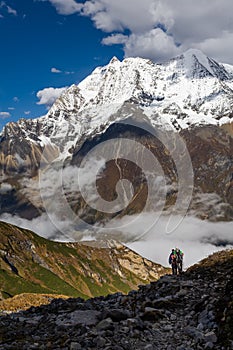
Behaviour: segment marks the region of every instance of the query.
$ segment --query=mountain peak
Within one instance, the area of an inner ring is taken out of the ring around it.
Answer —
[[[109,63],[110,64],[112,64],[120,62],[118,58],[115,56],[113,56]]]
[[[213,70],[210,64],[212,60],[205,55],[201,50],[195,49],[190,49],[185,52],[182,55],[184,59],[186,67],[190,68],[191,66],[192,68],[194,67],[196,62],[197,62],[207,70],[210,74],[214,76],[215,75]]]
[[[135,105],[155,124],[165,129],[181,130],[196,125],[211,124],[220,125],[232,122],[233,98],[233,66],[220,64],[197,49],[189,49],[181,55],[163,64],[157,64],[142,58],[125,58],[121,63],[115,55],[105,67],[98,67],[87,77],[77,85],[73,85],[64,92],[51,108],[46,116],[22,123],[8,124],[0,135],[2,142],[11,142],[8,146],[10,151],[13,135],[17,145],[19,131],[24,140],[31,140],[34,146],[36,140],[41,139],[41,135],[47,137],[51,143],[62,152],[62,157],[69,157],[71,148],[83,137],[93,133],[97,128],[101,129],[124,118],[118,112],[127,101]],[[6,153],[5,164],[10,164]],[[125,119],[130,112],[128,110],[125,114]],[[61,135],[63,141],[61,146]]]
[[[192,48],[191,48],[187,50],[182,54],[185,56],[189,56],[193,55],[191,56],[201,57],[203,58],[204,56],[206,59],[207,55],[203,53],[204,52],[198,49]]]

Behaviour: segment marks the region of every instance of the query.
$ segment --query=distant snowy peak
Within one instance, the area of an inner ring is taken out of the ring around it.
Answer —
[[[98,114],[98,110],[103,113],[102,108],[106,109],[110,105],[121,106],[127,101],[133,101],[148,115],[155,113],[160,114],[161,124],[164,122],[174,126],[170,119],[176,119],[177,128],[182,129],[194,124],[207,123],[214,124],[221,119],[221,123],[230,122],[229,116],[233,113],[233,66],[220,64],[208,57],[198,50],[190,49],[183,54],[163,64],[156,64],[149,60],[140,58],[126,58],[121,62],[115,56],[105,67],[98,67],[78,85],[73,85],[57,100],[47,115],[57,117],[62,113],[66,115],[83,114],[87,111],[90,117]],[[101,124],[102,116],[98,116]]]
[[[221,64],[227,72],[231,78],[232,80],[233,78],[233,66],[228,64]]]
[[[106,67],[97,67],[92,74],[81,82],[78,86],[82,95],[85,99],[87,103],[91,103],[95,105],[115,103],[123,103],[133,96],[137,97],[140,91],[150,88],[153,90],[153,78],[155,67],[155,65],[150,66],[146,60],[137,58],[128,58],[120,62],[115,56]],[[83,107],[90,107],[86,103]]]
[[[220,80],[228,80],[232,78],[230,74],[227,71],[224,66],[218,63],[214,60],[206,56],[202,51],[195,49],[190,49],[184,53],[180,56],[174,59],[179,64],[181,61],[181,67],[182,65],[184,70],[183,72],[187,77],[194,78],[201,78],[209,76],[215,77]]]
[[[41,147],[47,141],[58,147],[63,156],[69,156],[70,152],[78,141],[103,130],[109,125],[132,116],[135,105],[140,115],[149,119],[150,123],[159,127],[179,131],[195,125],[204,125],[208,124],[217,125],[233,122],[233,66],[221,64],[208,57],[198,50],[191,49],[181,55],[161,64],[157,64],[147,59],[137,58],[126,58],[121,62],[115,56],[105,67],[98,67],[87,77],[77,85],[73,84],[57,99],[47,114],[40,118],[32,120],[23,120],[5,127],[1,135],[10,139],[12,134],[18,134],[34,143],[40,142]]]
[[[200,85],[200,79],[206,79],[206,82],[201,80],[201,83],[211,83],[216,85],[226,82],[226,87],[232,88],[233,76],[233,66],[220,64],[208,57],[198,50],[190,49],[183,54],[163,64],[156,64],[149,60],[138,58],[126,58],[121,62],[114,56],[109,64],[103,67],[98,67],[86,78],[77,86],[72,86],[62,95],[62,99],[69,101],[70,109],[77,110],[88,108],[95,105],[100,105],[116,103],[122,103],[133,97],[142,100],[143,96],[151,101],[161,96],[170,95],[170,91],[166,93],[175,82],[179,85],[183,82],[186,86],[186,80],[196,79],[190,83],[194,85],[194,91],[196,90],[195,86]],[[59,98],[57,107],[61,108]]]

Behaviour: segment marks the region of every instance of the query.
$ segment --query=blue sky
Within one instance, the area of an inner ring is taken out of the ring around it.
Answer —
[[[0,130],[6,122],[15,121],[22,117],[27,118],[33,118],[45,114],[55,97],[60,94],[63,88],[80,81],[90,73],[97,66],[107,64],[114,55],[121,59],[130,56],[139,56],[151,59],[155,61],[162,61],[175,56],[192,47],[200,49],[210,56],[221,62],[233,64],[233,0],[198,0],[194,2],[190,0],[104,0],[0,0],[0,39],[1,45],[0,68]]]
[[[37,92],[47,87],[62,87],[77,83],[87,75],[98,65],[106,64],[111,58],[115,54],[122,58],[124,53],[119,47],[105,46],[101,43],[103,36],[102,32],[94,28],[93,23],[86,17],[75,14],[67,16],[59,15],[49,2],[35,2],[31,0],[22,0],[18,1],[7,1],[8,6],[17,11],[17,15],[8,12],[7,8],[0,12],[5,17],[0,19],[0,38],[1,42],[0,75],[0,112],[10,113],[10,115],[2,113],[1,126],[9,121],[16,120],[22,117],[35,117],[46,113],[46,105],[38,105]],[[62,72],[54,73],[50,72],[53,67]]]

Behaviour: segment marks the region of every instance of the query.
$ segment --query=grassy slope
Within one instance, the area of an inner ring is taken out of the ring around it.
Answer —
[[[138,284],[147,283],[154,279],[151,275],[146,280],[119,265],[118,262],[118,257],[126,253],[120,249],[116,253],[108,248],[96,248],[78,243],[63,243],[50,241],[43,238],[28,230],[22,229],[0,221],[0,291],[3,298],[16,295],[22,293],[38,293],[61,294],[70,296],[87,298],[93,296],[104,295],[118,291],[126,293],[130,290],[137,288]],[[158,268],[161,275],[169,271],[159,265],[153,264]],[[120,274],[124,276],[120,278]]]

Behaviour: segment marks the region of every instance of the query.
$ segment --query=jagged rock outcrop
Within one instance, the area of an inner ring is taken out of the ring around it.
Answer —
[[[233,250],[216,253],[191,268],[185,273],[179,276],[166,275],[148,285],[140,287],[138,291],[132,291],[125,295],[118,293],[104,297],[99,297],[85,301],[81,298],[64,300],[53,300],[51,304],[37,308],[32,308],[24,312],[14,313],[0,318],[0,330],[2,338],[2,349],[7,350],[17,346],[23,349],[60,349],[67,350],[71,349],[84,350],[96,349],[111,350],[129,350],[136,349],[159,350],[170,349],[185,350],[192,349],[201,350],[205,349],[224,350],[229,350],[233,348],[233,318],[232,313],[233,287],[233,272],[232,268],[233,258]]]

